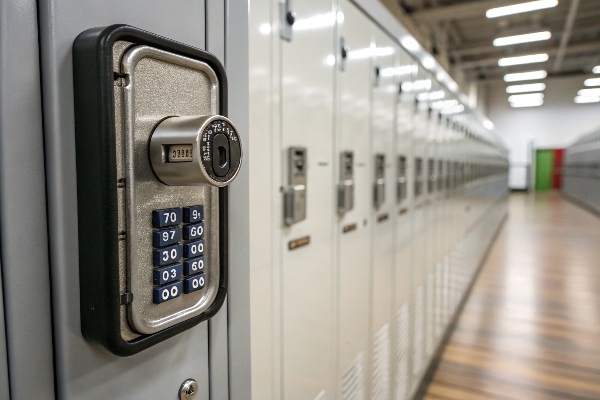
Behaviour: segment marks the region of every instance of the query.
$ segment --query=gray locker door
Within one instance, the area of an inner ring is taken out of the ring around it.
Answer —
[[[4,305],[2,293],[2,267],[0,263],[0,398],[6,399],[10,398],[9,389],[8,362],[6,348],[5,324],[4,317]],[[1,259],[1,252],[0,254],[0,261]]]
[[[336,92],[337,150],[333,159],[336,166],[335,178],[340,179],[340,163],[341,153],[345,151],[353,151],[354,189],[354,208],[337,218],[336,233],[338,244],[338,278],[339,324],[337,342],[339,348],[337,385],[341,393],[336,398],[354,398],[361,399],[367,397],[367,368],[369,323],[370,299],[368,284],[370,276],[370,232],[373,221],[371,216],[372,200],[372,161],[370,146],[369,124],[370,120],[369,107],[371,84],[371,66],[369,54],[370,44],[369,20],[350,1],[342,0],[338,12],[344,18],[338,17],[338,44],[347,46],[348,52],[343,69],[338,63],[337,70]]]
[[[2,335],[6,334],[6,345],[7,357],[1,355],[5,350],[4,337],[0,339],[0,398],[7,399],[9,386],[11,399],[35,398],[40,399],[54,399],[54,386],[48,248],[42,124],[42,115],[36,1],[6,0],[0,3],[0,243],[4,321],[6,327],[1,327]],[[4,384],[7,358],[8,357],[10,384]]]
[[[113,0],[91,0],[83,2],[76,0],[41,0],[39,4],[40,37],[44,112],[51,270],[53,287],[53,309],[56,362],[56,383],[57,397],[63,399],[118,399],[141,398],[176,399],[181,382],[189,378],[197,379],[199,386],[198,399],[209,399],[208,323],[204,323],[131,357],[120,358],[85,340],[80,333],[78,286],[77,218],[74,131],[72,65],[71,47],[76,36],[85,29],[119,23],[125,23],[198,48],[205,48],[205,2],[180,0],[166,2],[154,0],[137,0],[124,2]]]

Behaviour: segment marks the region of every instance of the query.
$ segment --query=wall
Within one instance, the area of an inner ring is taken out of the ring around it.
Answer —
[[[488,116],[495,125],[495,131],[508,147],[510,154],[511,170],[509,184],[511,188],[520,189],[525,188],[526,182],[525,164],[530,164],[530,158],[528,143],[533,140],[535,148],[564,148],[570,145],[579,137],[592,131],[600,126],[598,118],[600,114],[600,103],[584,104],[575,104],[573,100],[578,90],[583,88],[583,77],[548,78],[545,82],[546,86],[544,104],[540,107],[515,109],[510,107],[507,99],[508,95],[505,91],[507,84],[502,82],[488,84]]]

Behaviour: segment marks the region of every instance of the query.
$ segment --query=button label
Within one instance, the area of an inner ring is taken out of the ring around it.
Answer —
[[[184,275],[191,275],[195,274],[204,270],[204,261],[203,257],[193,258],[195,259],[186,260],[184,261],[183,266]]]
[[[153,250],[153,262],[155,266],[161,266],[173,263],[179,261],[182,257],[182,245],[176,245],[160,249]]]
[[[203,240],[199,240],[199,241],[188,243],[183,245],[183,249],[184,257],[186,258],[190,258],[200,256],[203,254]]]
[[[205,284],[205,274],[201,274],[185,279],[183,284],[185,294],[190,293],[200,289],[204,288]]]
[[[198,223],[200,224],[191,225],[187,225],[183,227],[183,234],[184,240],[193,240],[197,239],[202,238],[204,231],[204,223]]]
[[[154,228],[160,228],[172,226],[181,224],[182,216],[182,212],[180,208],[171,208],[173,209],[155,210],[153,211],[152,220]]]
[[[183,286],[182,282],[176,282],[171,284],[154,288],[153,291],[153,300],[155,304],[160,304],[167,301],[180,296],[182,292]]]
[[[161,285],[181,279],[183,267],[181,263],[173,265],[156,269],[153,272],[153,281],[154,285]]]
[[[183,207],[183,218],[184,222],[189,223],[194,223],[199,222],[204,220],[204,214],[202,205],[196,205],[198,206]]]
[[[153,232],[153,245],[156,247],[162,247],[177,243],[181,240],[181,228],[177,227],[172,228]]]

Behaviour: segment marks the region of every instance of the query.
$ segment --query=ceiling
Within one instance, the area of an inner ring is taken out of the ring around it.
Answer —
[[[559,4],[553,8],[489,19],[484,15],[488,9],[525,2],[531,0],[380,0],[429,52],[435,55],[439,63],[453,75],[457,74],[469,81],[488,81],[501,80],[505,73],[545,69],[550,76],[589,74],[594,66],[600,65],[600,0],[559,0]],[[492,45],[493,40],[499,37],[543,31],[548,29],[552,35],[551,40],[497,47]],[[545,52],[550,56],[547,62],[506,67],[498,67],[498,60],[503,57],[525,55]]]

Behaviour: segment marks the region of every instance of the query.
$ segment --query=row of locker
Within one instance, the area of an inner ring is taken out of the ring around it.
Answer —
[[[584,136],[565,150],[565,162],[562,170],[563,174],[563,193],[593,210],[600,213],[600,132],[596,132],[589,135]]]
[[[252,235],[250,276],[252,375],[252,397],[259,399],[406,399],[414,394],[506,212],[508,154],[460,101],[353,2],[312,0],[294,3],[293,26],[286,32],[287,3],[259,0],[250,6],[250,149],[260,149],[260,159],[251,158],[250,176],[254,178],[250,199]]]

